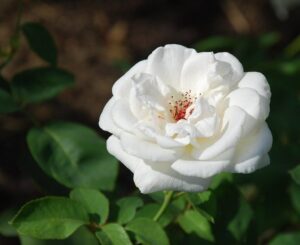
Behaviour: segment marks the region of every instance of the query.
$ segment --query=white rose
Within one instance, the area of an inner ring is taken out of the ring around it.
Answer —
[[[230,53],[197,52],[179,45],[166,45],[153,51],[146,60],[139,62],[117,81],[112,88],[113,96],[106,105],[100,117],[99,126],[113,135],[107,140],[107,150],[133,172],[135,183],[142,193],[147,193],[164,190],[175,190],[195,192],[204,190],[208,187],[211,177],[221,172],[249,173],[269,164],[268,152],[272,144],[272,135],[265,121],[269,113],[270,94],[270,88],[263,74],[256,72],[244,72],[241,63]]]

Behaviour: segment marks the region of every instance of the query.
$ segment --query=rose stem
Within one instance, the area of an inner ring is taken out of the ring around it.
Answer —
[[[158,221],[161,216],[164,212],[168,206],[170,202],[172,199],[174,192],[172,191],[167,191],[165,194],[163,203],[162,204],[160,208],[156,214],[153,219],[154,221]]]

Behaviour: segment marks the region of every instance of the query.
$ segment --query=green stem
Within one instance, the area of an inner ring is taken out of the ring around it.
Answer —
[[[188,195],[185,195],[186,199],[190,205],[191,205],[194,210],[199,210],[197,208]]]
[[[175,199],[179,198],[187,193],[185,192],[179,192],[175,194],[174,193],[173,199]]]
[[[91,222],[91,223],[87,225],[88,229],[93,233],[94,233],[100,230],[101,229],[101,225],[98,224],[94,222]]]
[[[153,219],[154,221],[158,221],[159,219],[165,211],[168,206],[170,203],[172,199],[174,193],[173,191],[169,191],[165,193],[164,200],[160,208],[156,214]]]

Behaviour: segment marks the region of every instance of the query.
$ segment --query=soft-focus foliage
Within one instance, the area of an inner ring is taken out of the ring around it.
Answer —
[[[70,188],[79,187],[88,187],[109,190],[113,189],[117,171],[117,162],[107,152],[105,148],[105,142],[90,129],[78,124],[65,122],[56,122],[40,127],[31,129],[28,134],[27,139],[28,145],[32,155],[42,169],[49,175],[62,184]]]

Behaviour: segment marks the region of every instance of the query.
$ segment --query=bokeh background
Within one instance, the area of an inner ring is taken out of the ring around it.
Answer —
[[[261,198],[256,207],[263,221],[256,223],[261,226],[260,236],[255,240],[259,244],[266,244],[277,232],[300,230],[299,218],[292,212],[293,200],[289,193],[291,187],[294,183],[288,171],[300,164],[300,47],[300,0],[214,0],[210,1],[200,0],[112,0],[108,1],[102,0],[51,0],[43,1],[25,0],[22,21],[37,21],[43,24],[53,36],[58,47],[59,65],[75,74],[76,80],[75,86],[59,95],[56,99],[37,105],[30,106],[29,110],[42,122],[58,119],[71,120],[84,123],[95,129],[104,137],[109,136],[98,128],[98,118],[105,103],[111,96],[111,86],[131,65],[144,58],[156,47],[169,43],[176,43],[195,48],[200,51],[230,51],[240,59],[246,70],[256,70],[264,73],[269,81],[272,91],[271,114],[268,120],[274,137],[274,143],[271,153],[271,166],[254,174],[246,176],[237,176],[236,180],[250,200],[253,196],[260,194]],[[1,196],[0,209],[3,210],[42,195],[43,191],[32,177],[26,165],[24,136],[31,122],[18,115],[0,116],[0,188]],[[17,16],[17,0],[0,0],[0,46],[5,49],[13,32]],[[27,68],[44,65],[43,61],[30,51],[28,46],[23,39],[20,49],[10,64],[2,70],[2,75],[9,79],[15,73]],[[121,166],[118,184],[119,192],[126,194],[134,190],[130,172]],[[0,244],[19,244],[17,239],[0,236]],[[260,210],[260,205],[267,208]],[[48,190],[55,193],[57,189]]]

